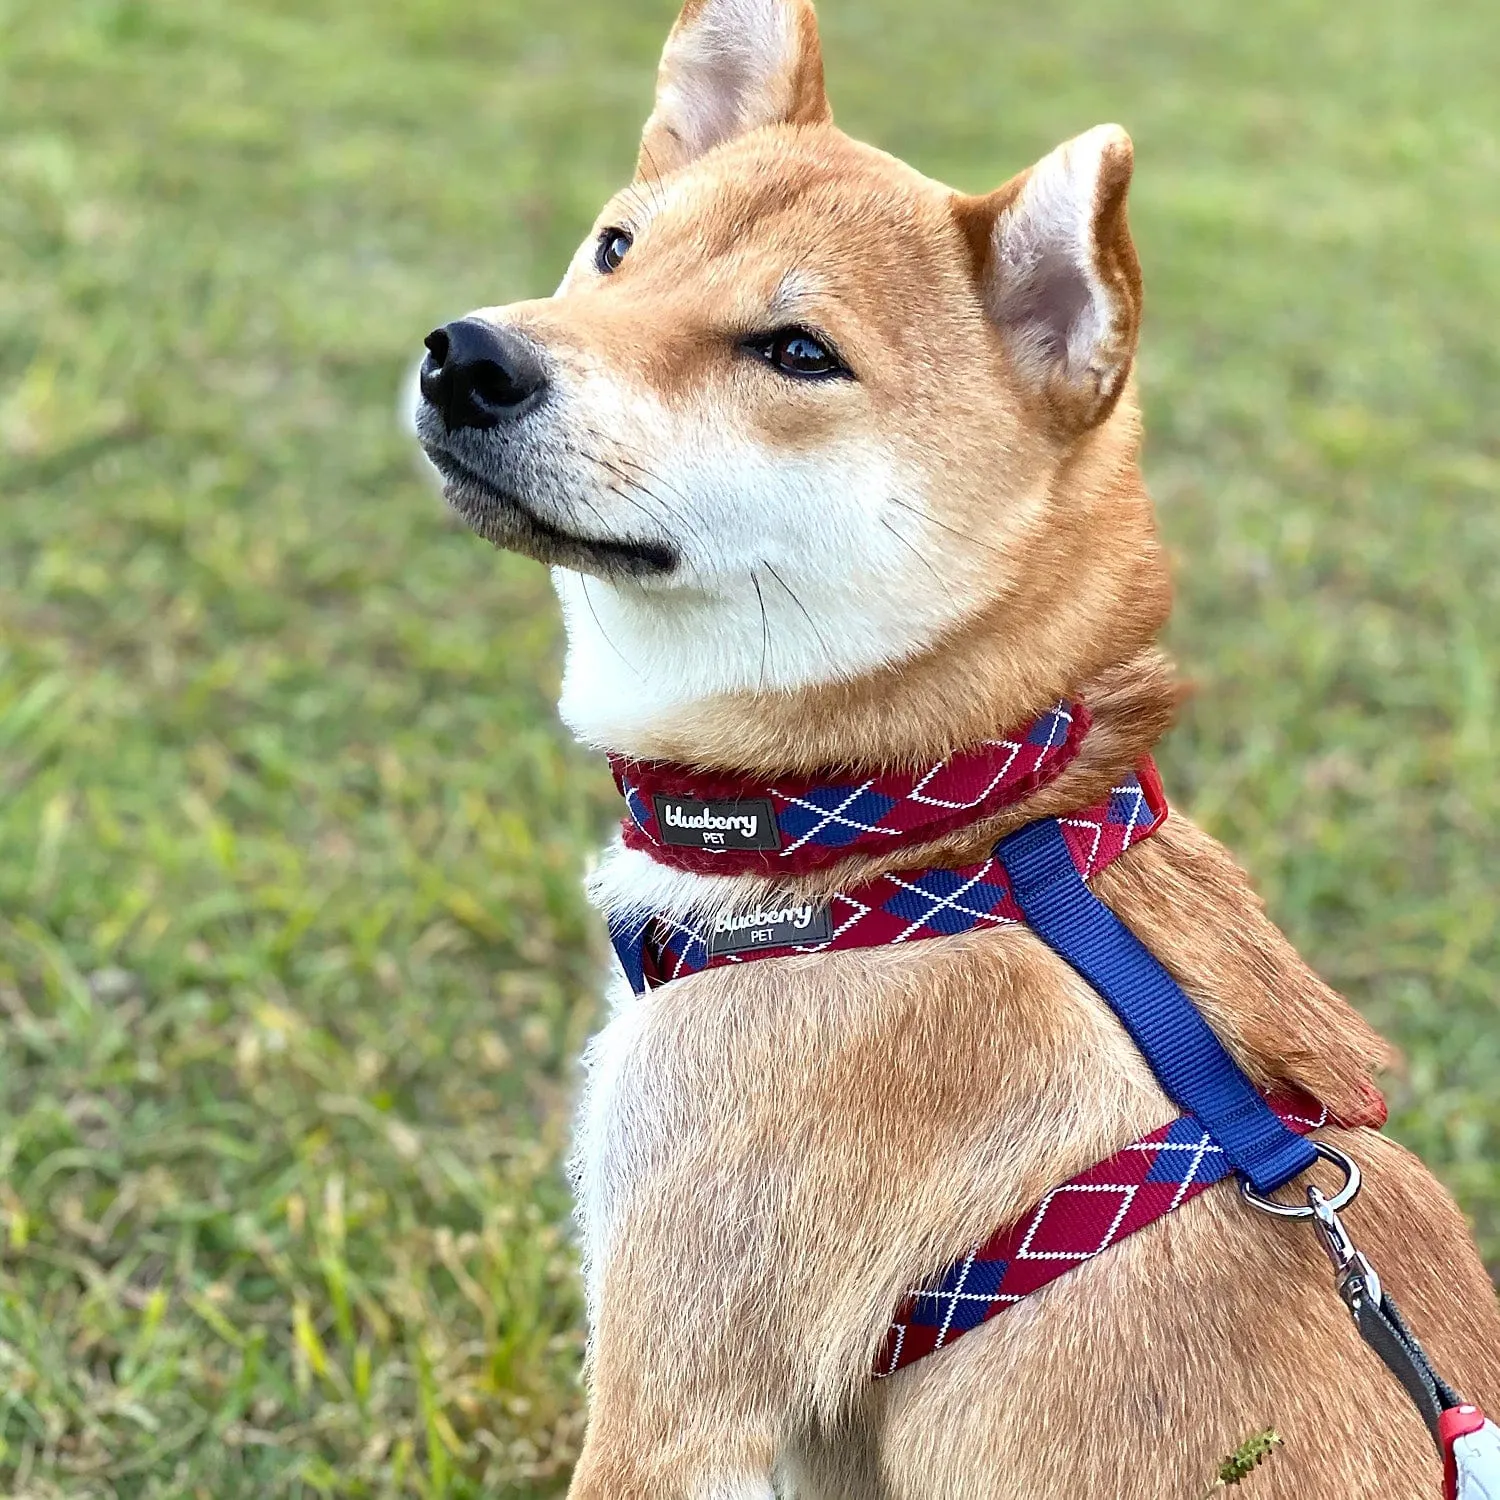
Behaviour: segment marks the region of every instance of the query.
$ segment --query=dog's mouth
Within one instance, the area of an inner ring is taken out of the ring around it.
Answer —
[[[475,532],[498,547],[522,552],[543,563],[608,576],[650,577],[672,573],[680,562],[676,550],[665,543],[630,539],[622,540],[592,537],[567,531],[537,514],[515,493],[498,485],[436,443],[423,442],[424,451],[443,477],[446,500]]]

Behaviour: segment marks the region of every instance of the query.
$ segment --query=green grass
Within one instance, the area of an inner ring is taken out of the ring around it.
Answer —
[[[553,727],[559,631],[544,576],[451,527],[417,477],[393,413],[397,381],[428,326],[472,305],[546,292],[601,199],[628,173],[668,4],[430,0],[0,0],[0,1250],[0,1492],[24,1497],[456,1496],[540,1494],[562,1481],[579,1434],[580,1317],[559,1167],[575,1051],[593,1021],[601,944],[578,894],[578,869],[612,813],[608,782]],[[1450,1182],[1500,1265],[1500,792],[1497,787],[1500,584],[1500,97],[1492,80],[1500,28],[1491,0],[1334,6],[1119,0],[1001,8],[981,0],[825,0],[831,91],[844,124],[966,188],[985,189],[1075,130],[1118,117],[1138,141],[1134,220],[1149,283],[1143,375],[1151,478],[1181,565],[1174,645],[1201,690],[1162,758],[1172,792],[1242,853],[1302,949],[1407,1049],[1392,1127]]]

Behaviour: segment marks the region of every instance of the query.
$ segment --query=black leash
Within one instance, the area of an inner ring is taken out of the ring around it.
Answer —
[[[1361,1338],[1399,1382],[1426,1424],[1445,1468],[1445,1500],[1500,1500],[1500,1430],[1439,1375],[1368,1258],[1354,1243],[1338,1213],[1360,1190],[1359,1168],[1342,1153],[1336,1153],[1349,1176],[1335,1203],[1314,1186],[1306,1188],[1307,1206],[1283,1204],[1258,1194],[1242,1180],[1241,1193],[1252,1206],[1282,1218],[1309,1219],[1333,1266],[1337,1291],[1349,1310]]]

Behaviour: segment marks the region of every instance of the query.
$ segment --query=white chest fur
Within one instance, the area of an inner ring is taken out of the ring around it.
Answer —
[[[643,1045],[653,1006],[652,995],[635,996],[622,974],[614,972],[607,987],[608,1021],[589,1043],[584,1055],[584,1077],[571,1170],[583,1243],[585,1285],[592,1319],[608,1259],[613,1230],[647,1148],[647,1139],[659,1134],[661,1119],[686,1105],[674,1097],[681,1089],[679,1070],[653,1061],[652,1049]],[[712,914],[762,903],[774,887],[757,876],[709,877],[659,864],[642,851],[629,849],[616,837],[588,882],[589,899],[605,918],[649,912],[670,916]]]

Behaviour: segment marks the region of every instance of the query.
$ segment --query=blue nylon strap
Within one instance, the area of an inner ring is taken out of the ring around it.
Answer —
[[[1091,893],[1076,870],[1057,820],[1048,818],[1028,825],[1000,842],[996,850],[1028,925],[1108,1002],[1148,1062],[1167,1095],[1202,1124],[1236,1170],[1249,1178],[1256,1190],[1267,1194],[1302,1172],[1317,1159],[1313,1144],[1284,1125],[1226,1050],[1192,1002],[1166,970],[1114,913]]]

